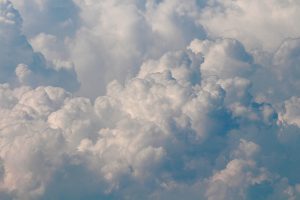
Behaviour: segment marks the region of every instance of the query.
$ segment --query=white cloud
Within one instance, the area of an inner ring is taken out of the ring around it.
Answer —
[[[189,199],[228,200],[235,199],[296,200],[300,198],[299,152],[300,128],[298,73],[299,53],[299,40],[287,37],[298,37],[298,28],[292,25],[298,18],[299,3],[295,1],[282,2],[277,0],[268,2],[220,1],[216,0],[202,1],[152,0],[100,1],[86,0],[50,1],[46,0],[12,1],[20,13],[6,0],[0,0],[0,200],[80,199]],[[83,86],[78,89],[77,75]]]
[[[13,6],[10,1],[2,0],[0,3],[0,34],[1,32],[0,41],[1,48],[0,51],[0,71],[1,69],[0,82],[3,83],[8,82],[12,84],[17,84],[18,81],[23,84],[27,84],[31,86],[48,85],[60,86],[72,91],[76,90],[79,85],[74,68],[68,66],[64,67],[61,63],[57,63],[61,66],[55,66],[56,63],[46,60],[43,55],[37,52],[34,52],[31,46],[22,32],[22,19],[18,11]]]
[[[112,80],[116,79],[122,82],[128,78],[132,78],[138,71],[138,68],[146,58],[156,58],[171,50],[177,50],[185,47],[190,41],[196,37],[204,38],[205,34],[201,26],[194,22],[198,11],[195,0],[190,0],[183,3],[179,1],[116,1],[103,1],[99,2],[85,1],[76,1],[78,6],[81,10],[80,16],[83,24],[79,29],[74,40],[70,40],[71,58],[76,64],[78,75],[82,85],[80,94],[88,95],[95,97],[95,94],[103,94],[105,90],[105,85]],[[99,91],[93,91],[89,89],[95,85],[99,85]]]
[[[299,105],[300,101],[299,97],[293,97],[285,101],[284,106],[284,110],[281,116],[282,120],[288,124],[292,125],[293,124],[298,126],[299,128],[300,124],[300,110]]]
[[[299,13],[300,6],[299,1],[295,0],[287,1],[276,0],[264,1],[256,0],[252,1],[232,0],[208,0],[207,2],[208,6],[203,8],[199,22],[204,25],[210,36],[215,37],[223,37],[236,38],[245,44],[247,48],[253,49],[257,48],[261,48],[272,51],[280,45],[282,41],[288,38],[295,38],[299,37],[300,31],[299,27],[295,26],[300,16]]]
[[[244,76],[248,77],[250,73],[254,71],[255,67],[253,63],[253,59],[251,55],[245,51],[244,47],[239,41],[231,39],[218,39],[215,41],[209,41],[207,40],[203,41],[197,40],[193,40],[189,48],[195,53],[198,53],[204,56],[204,61],[201,67],[201,73],[203,77],[214,76],[221,79],[232,78],[239,76],[244,77]]]

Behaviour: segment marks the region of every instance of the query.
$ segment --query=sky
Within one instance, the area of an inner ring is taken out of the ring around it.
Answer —
[[[169,200],[300,200],[300,26],[300,0],[85,0],[0,0],[0,200]]]

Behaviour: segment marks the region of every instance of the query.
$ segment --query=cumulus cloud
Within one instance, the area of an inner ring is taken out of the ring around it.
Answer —
[[[56,0],[37,0],[23,1],[13,0],[11,1],[14,5],[19,11],[23,18],[25,18],[23,25],[23,30],[26,34],[30,38],[35,36],[41,33],[51,34],[62,38],[73,35],[78,25],[79,21],[78,13],[79,9],[76,5],[72,0],[66,0],[62,1]]]
[[[204,61],[201,67],[202,77],[212,76],[216,76],[218,78],[223,79],[237,77],[246,77],[256,68],[253,64],[253,59],[251,55],[245,51],[244,47],[239,41],[231,39],[219,39],[215,41],[204,40],[206,41],[194,40],[189,47],[194,53],[203,55]]]
[[[197,2],[193,0],[186,1],[184,4],[180,1],[133,1],[135,0],[123,1],[116,0],[114,1],[103,1],[99,2],[91,1],[75,1],[81,10],[80,17],[81,15],[82,25],[78,30],[74,39],[69,42],[71,50],[71,58],[76,64],[78,75],[82,83],[80,94],[88,95],[94,97],[105,92],[105,85],[112,80],[116,79],[122,82],[129,78],[132,78],[138,71],[139,66],[148,58],[157,58],[171,50],[178,50],[184,48],[193,38],[204,38],[206,34],[201,26],[195,20],[198,15],[198,9]],[[94,85],[99,85],[99,89],[97,92],[89,89]]]
[[[294,200],[300,199],[299,150],[300,135],[299,80],[299,48],[298,29],[291,25],[298,19],[299,2],[295,1],[282,2],[278,0],[268,2],[254,1],[210,0],[206,1],[190,0],[183,2],[175,0],[118,1],[69,0],[65,1],[31,0],[27,2],[0,0],[0,192],[0,199],[8,200],[93,199],[186,199],[229,200],[237,199]]]
[[[23,84],[27,84],[31,86],[48,85],[60,86],[72,91],[76,90],[79,85],[74,67],[70,64],[65,66],[64,63],[56,63],[51,61],[47,61],[41,53],[35,52],[25,36],[23,34],[21,29],[22,27],[22,19],[18,11],[13,6],[10,1],[2,0],[0,3],[0,33],[1,31],[0,42],[1,46],[0,53],[0,71],[1,69],[0,82],[3,83],[8,82],[12,84],[17,84],[17,82],[21,82]]]
[[[295,25],[300,16],[299,15],[299,3],[297,0],[285,1],[276,0],[266,1],[261,1],[257,0],[253,1],[215,0],[208,0],[207,5],[203,10],[199,19],[199,21],[206,29],[211,37],[226,37],[235,38],[241,41],[249,48],[262,48],[268,50],[275,50],[282,42],[282,41],[288,38],[295,38],[299,37],[300,29]]]

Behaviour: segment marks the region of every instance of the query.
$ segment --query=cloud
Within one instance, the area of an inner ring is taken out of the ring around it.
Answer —
[[[283,2],[279,0],[273,0],[266,2],[262,2],[258,0],[252,1],[236,1],[230,0],[226,1],[218,0],[207,1],[207,6],[203,8],[199,21],[207,30],[210,36],[215,37],[223,37],[236,38],[245,44],[250,49],[262,48],[266,50],[274,50],[280,45],[282,41],[288,38],[295,38],[299,37],[300,29],[294,25],[299,17],[299,2],[294,0]]]
[[[299,116],[300,116],[299,109],[299,97],[291,97],[291,98],[285,101],[284,106],[284,111],[282,113],[282,120],[288,124],[293,125],[299,126],[300,125]]]
[[[235,198],[245,199],[245,192],[244,190],[248,187],[252,185],[259,184],[267,179],[266,175],[264,174],[263,169],[257,169],[254,162],[250,160],[242,160],[236,159],[231,161],[227,164],[226,168],[220,171],[213,176],[209,185],[206,195],[208,200],[221,199],[237,199]]]
[[[169,0],[139,1],[132,0],[94,1],[89,0],[47,1],[30,0],[26,2],[0,0],[0,200],[97,199],[190,199],[229,200],[234,199],[295,200],[300,198],[299,152],[300,130],[298,84],[299,40],[288,37],[299,37],[297,28],[286,29],[298,18],[298,1],[282,2],[274,0],[270,3],[254,1],[250,2],[234,1],[173,1]],[[266,17],[267,10],[273,14]]]
[[[217,78],[223,79],[237,77],[246,77],[254,71],[255,67],[253,63],[253,59],[251,55],[247,52],[245,50],[243,46],[239,41],[232,39],[219,39],[215,41],[211,41],[207,40],[203,41],[197,39],[191,42],[189,47],[194,53],[203,55],[204,61],[201,67],[201,73],[203,77],[212,76],[217,76]]]
[[[71,58],[76,64],[78,75],[82,85],[80,94],[96,97],[95,95],[104,94],[106,84],[115,79],[123,82],[128,78],[132,78],[138,71],[139,66],[148,58],[157,58],[171,50],[178,50],[184,48],[194,37],[202,38],[206,35],[201,25],[198,24],[194,21],[198,14],[198,8],[195,1],[190,0],[183,4],[179,1],[116,1],[103,1],[99,2],[81,1],[76,1],[77,5],[81,10],[80,17],[81,15],[82,25],[78,30],[74,39],[70,41],[71,54]],[[94,85],[99,85],[99,91],[91,91],[90,88]]]
[[[21,82],[23,84],[27,84],[31,86],[46,85],[60,86],[72,91],[76,90],[79,85],[76,74],[72,65],[66,65],[63,63],[56,63],[46,60],[42,54],[34,51],[26,38],[23,34],[21,29],[22,27],[22,19],[18,11],[13,6],[10,1],[2,0],[0,3],[1,7],[0,16],[0,30],[1,34],[0,41],[1,46],[0,55],[0,71],[1,69],[0,82],[3,83],[8,82],[12,84],[17,84],[17,82]]]
[[[60,0],[31,0],[26,2],[22,1],[13,0],[11,1],[18,10],[24,19],[23,30],[28,37],[31,38],[39,34],[40,33],[44,33],[54,35],[60,38],[73,35],[77,28],[79,21],[78,12],[79,14],[79,9],[76,5],[72,0],[58,1]]]
[[[253,77],[253,81],[257,83],[254,85],[254,93],[266,99],[271,102],[281,102],[299,93],[299,80],[298,82],[299,69],[298,71],[299,66],[298,62],[299,58],[299,39],[285,39],[279,47],[273,54],[259,53],[260,55],[258,59],[259,66],[257,73],[255,73]]]

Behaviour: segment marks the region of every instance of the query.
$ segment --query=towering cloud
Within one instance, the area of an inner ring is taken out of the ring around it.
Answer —
[[[228,0],[224,1],[212,0],[203,1],[151,0],[102,1],[86,0],[51,1],[45,0],[11,1],[0,0],[0,200],[101,199],[191,199],[224,200],[238,199],[295,200],[300,199],[299,150],[300,135],[299,80],[299,30],[292,24],[299,19],[298,12],[300,8],[298,1],[283,2],[278,0],[249,2]]]

